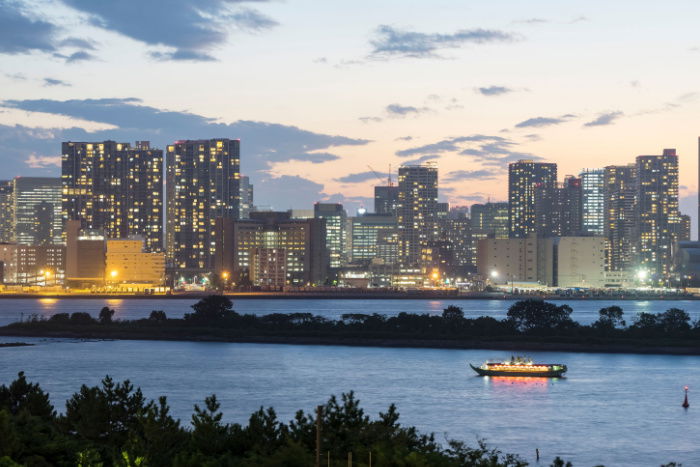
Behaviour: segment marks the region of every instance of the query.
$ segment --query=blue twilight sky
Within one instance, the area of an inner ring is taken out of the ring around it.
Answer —
[[[277,208],[306,207],[318,199],[346,202],[352,214],[361,203],[371,208],[372,187],[377,181],[369,166],[381,175],[407,162],[433,161],[439,164],[442,196],[456,205],[505,198],[507,163],[523,157],[558,162],[561,178],[585,169],[632,162],[637,154],[659,154],[663,148],[676,147],[680,155],[682,210],[695,215],[697,184],[697,144],[700,103],[700,2],[684,1],[356,1],[102,0],[0,0],[0,157],[3,179],[19,175],[57,175],[61,140],[148,139],[161,148],[175,139],[218,137],[242,138],[242,169],[256,184],[256,202]]]

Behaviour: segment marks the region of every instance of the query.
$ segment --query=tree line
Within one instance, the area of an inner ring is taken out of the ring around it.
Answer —
[[[393,316],[355,313],[342,315],[341,319],[331,319],[309,313],[276,313],[264,315],[240,314],[234,311],[232,301],[227,296],[209,295],[192,306],[193,311],[180,319],[168,318],[163,310],[153,310],[148,318],[130,321],[114,321],[114,310],[104,306],[96,319],[87,313],[58,313],[47,319],[36,317],[22,323],[12,323],[6,329],[57,329],[102,331],[106,334],[111,330],[135,331],[139,334],[168,335],[185,338],[190,334],[204,330],[212,336],[330,336],[377,338],[431,339],[507,338],[577,340],[595,339],[601,342],[632,341],[695,344],[700,337],[700,320],[692,323],[686,311],[676,308],[660,313],[639,313],[628,323],[621,307],[615,306],[602,308],[596,321],[586,326],[571,319],[573,310],[568,304],[559,305],[539,299],[521,300],[511,305],[504,320],[491,317],[466,317],[461,307],[449,306],[439,315],[403,313]]]

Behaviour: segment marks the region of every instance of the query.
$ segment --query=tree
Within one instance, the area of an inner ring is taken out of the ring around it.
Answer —
[[[593,323],[593,326],[599,329],[611,330],[619,326],[624,327],[626,323],[623,317],[623,311],[621,307],[613,305],[609,307],[603,308],[599,310],[599,319]]]
[[[570,327],[575,324],[570,316],[573,310],[567,305],[556,305],[552,303],[537,299],[529,299],[519,301],[512,305],[507,312],[508,319],[511,320],[516,328],[521,331],[544,330]]]
[[[233,303],[228,297],[220,295],[209,295],[192,306],[195,312],[191,313],[185,314],[185,320],[206,323],[213,323],[237,316],[239,315],[233,311]]]
[[[669,334],[686,332],[690,330],[690,316],[684,310],[676,308],[672,308],[664,312],[657,315],[657,321],[658,323],[665,333],[671,333]]]
[[[113,315],[115,314],[115,310],[105,306],[100,310],[98,319],[101,325],[102,324],[111,324],[112,322]]]
[[[464,319],[464,313],[462,308],[452,305],[451,305],[443,310],[442,314],[442,318],[447,321],[453,321],[451,322],[458,321]]]
[[[161,310],[152,310],[149,316],[149,320],[152,321],[159,322],[163,322],[167,321],[167,318],[165,312]]]

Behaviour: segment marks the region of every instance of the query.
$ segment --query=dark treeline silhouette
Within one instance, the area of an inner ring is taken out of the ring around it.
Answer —
[[[439,315],[402,313],[391,317],[379,314],[344,314],[338,321],[307,313],[277,313],[259,316],[234,312],[231,300],[226,296],[212,295],[204,298],[192,306],[193,310],[181,319],[168,318],[163,310],[152,311],[149,318],[130,321],[113,320],[114,310],[104,307],[96,320],[87,313],[58,313],[47,319],[36,316],[27,321],[11,324],[2,329],[2,333],[20,335],[66,335],[92,337],[198,339],[223,340],[248,337],[342,338],[346,340],[363,339],[401,340],[415,342],[430,340],[458,341],[475,340],[552,343],[556,342],[590,344],[625,344],[647,346],[677,346],[696,347],[700,340],[700,321],[691,323],[689,315],[676,307],[658,314],[640,313],[628,324],[620,307],[612,306],[600,310],[598,320],[589,325],[580,324],[571,318],[573,308],[536,299],[521,300],[511,305],[504,320],[490,317],[465,317],[463,309],[450,305]]]
[[[118,383],[107,377],[96,387],[83,386],[66,403],[64,413],[58,414],[47,394],[38,384],[28,382],[24,374],[20,372],[18,378],[9,384],[0,386],[0,466],[142,466],[314,466],[316,447],[316,415],[299,410],[291,421],[285,423],[279,420],[273,408],[261,408],[250,416],[247,425],[224,422],[219,402],[214,394],[206,398],[203,405],[195,405],[189,425],[185,426],[170,414],[166,396],[150,401],[128,381]],[[330,459],[332,465],[344,465],[350,452],[355,466],[368,466],[371,452],[372,466],[454,466],[521,467],[528,464],[516,455],[504,454],[480,441],[473,448],[460,441],[448,440],[443,447],[432,435],[420,434],[415,427],[404,427],[399,422],[399,413],[393,404],[375,419],[370,418],[361,407],[352,391],[338,398],[332,397],[320,408],[322,466]],[[557,458],[553,466],[564,466],[564,462]]]

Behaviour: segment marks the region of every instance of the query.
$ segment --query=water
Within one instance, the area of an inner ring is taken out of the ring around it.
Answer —
[[[443,309],[450,305],[462,307],[467,317],[490,316],[500,319],[504,318],[513,300],[483,300],[451,298],[438,300],[430,299],[397,300],[392,299],[234,299],[234,309],[240,313],[260,314],[306,312],[331,318],[340,318],[343,313],[378,313],[391,316],[401,312],[441,314]],[[168,317],[176,318],[192,311],[191,306],[198,300],[190,299],[56,299],[52,298],[26,299],[0,299],[0,325],[5,325],[33,314],[48,317],[56,313],[88,312],[95,317],[104,305],[116,310],[115,319],[136,319],[148,317],[151,310],[164,310]],[[616,304],[622,307],[628,321],[641,312],[662,312],[672,307],[685,309],[694,321],[700,317],[700,302],[689,300],[674,300],[656,301],[562,300],[555,303],[568,303],[574,310],[572,318],[587,325],[598,318],[598,309]]]
[[[7,383],[21,370],[48,391],[60,411],[66,399],[84,383],[94,386],[106,373],[118,380],[127,378],[143,389],[148,398],[167,395],[174,415],[189,424],[192,406],[214,392],[220,398],[226,421],[246,423],[250,413],[262,406],[273,406],[282,420],[289,421],[297,409],[309,411],[332,395],[355,389],[363,407],[373,416],[395,401],[403,424],[414,425],[424,432],[435,432],[441,442],[446,437],[460,439],[474,445],[478,436],[507,452],[516,452],[533,463],[535,448],[539,448],[545,466],[557,455],[573,461],[575,466],[655,466],[675,460],[687,466],[700,465],[700,406],[694,389],[700,388],[700,357],[611,354],[531,353],[536,360],[568,364],[569,376],[561,379],[513,379],[476,377],[466,364],[492,358],[508,358],[511,354],[497,351],[375,348],[218,343],[126,341],[87,341],[23,339],[38,344],[32,347],[0,348],[0,382]],[[690,410],[681,409],[684,384],[690,385]],[[0,338],[4,342],[18,338]]]

